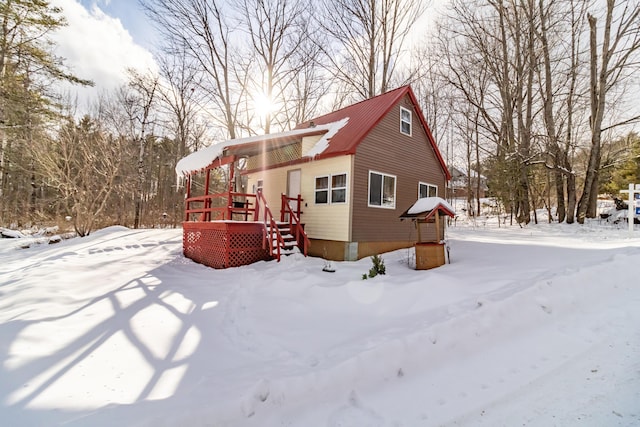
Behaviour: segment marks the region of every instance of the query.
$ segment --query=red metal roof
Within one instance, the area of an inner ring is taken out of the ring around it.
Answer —
[[[426,132],[428,139],[443,170],[448,181],[451,176],[428,126],[411,87],[407,85],[319,117],[314,118],[307,122],[298,125],[295,129],[309,128],[310,124],[321,125],[335,122],[347,117],[349,118],[348,123],[335,135],[330,139],[328,147],[321,153],[314,158],[319,159],[342,155],[355,154],[357,147],[367,135],[407,93],[414,106],[419,120]]]

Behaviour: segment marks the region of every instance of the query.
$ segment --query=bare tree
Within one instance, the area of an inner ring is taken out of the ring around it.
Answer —
[[[472,108],[478,111],[477,115],[463,107],[460,108],[462,128],[475,131],[477,141],[492,142],[494,149],[484,148],[491,153],[493,170],[490,180],[504,204],[509,207],[519,223],[530,222],[529,176],[532,162],[536,155],[532,148],[532,130],[534,122],[534,105],[536,98],[534,91],[537,50],[534,45],[535,14],[532,1],[507,3],[502,0],[493,0],[487,3],[481,2],[454,0],[451,5],[448,27],[440,36],[440,49],[445,53],[449,67],[445,74],[448,81]],[[465,124],[469,117],[476,117],[477,127]],[[474,139],[472,135],[466,135],[470,142]],[[485,137],[477,138],[481,133]],[[480,151],[479,143],[476,152]]]
[[[56,56],[49,35],[66,24],[60,9],[51,5],[48,0],[30,1],[4,0],[0,2],[0,221],[20,220],[23,216],[25,207],[18,207],[26,201],[30,205],[29,210],[33,212],[35,205],[36,186],[33,167],[33,159],[26,155],[33,137],[40,131],[38,127],[56,113],[55,96],[51,89],[53,81],[65,81],[86,85],[92,84],[73,75],[65,67],[63,59]],[[12,211],[9,219],[8,210]]]
[[[149,137],[153,138],[152,132],[148,133],[155,120],[153,108],[156,102],[156,94],[158,87],[158,76],[148,73],[144,75],[129,69],[129,80],[128,87],[121,92],[122,107],[126,113],[129,130],[127,135],[137,146],[137,173],[134,215],[134,228],[139,228],[145,196],[146,175],[145,171],[146,147],[149,142]]]
[[[158,171],[156,179],[158,187],[157,192],[164,199],[157,204],[162,213],[170,212],[172,223],[179,221],[182,216],[183,205],[180,194],[175,187],[173,192],[167,191],[162,187],[175,185],[175,179],[165,180],[161,175],[165,167],[172,171],[179,160],[193,151],[197,151],[205,133],[204,116],[201,105],[203,97],[198,89],[200,85],[200,75],[185,54],[184,48],[177,47],[172,49],[173,53],[160,56],[159,61],[159,71],[161,77],[158,88],[158,111],[167,137],[157,142],[157,163],[154,168]]]
[[[575,147],[574,136],[574,118],[582,107],[578,103],[579,77],[582,71],[580,36],[583,29],[582,23],[586,13],[586,3],[572,0],[562,2],[538,0],[538,11],[541,17],[538,35],[542,50],[540,78],[542,107],[547,140],[547,153],[550,160],[546,166],[553,171],[553,177],[557,207],[556,211],[558,222],[565,221],[570,224],[574,222],[576,205],[576,175],[572,165],[572,153]]]
[[[244,18],[243,23],[247,31],[251,44],[252,49],[258,60],[253,70],[251,78],[254,88],[252,92],[254,97],[264,97],[264,100],[256,100],[266,103],[264,111],[257,111],[265,117],[258,117],[264,120],[263,128],[265,133],[270,133],[273,118],[271,109],[277,110],[274,102],[281,99],[287,87],[295,81],[299,69],[315,58],[303,57],[296,54],[303,45],[308,36],[309,12],[311,5],[305,1],[277,0],[243,0],[241,11]]]
[[[330,39],[323,47],[331,66],[330,72],[334,74],[335,78],[344,84],[346,90],[355,92],[355,99],[365,99],[385,92],[389,89],[401,60],[406,39],[412,26],[424,12],[428,2],[409,0],[325,0],[320,18],[320,26]]]
[[[160,108],[162,109],[163,122],[168,133],[175,141],[178,146],[176,161],[193,151],[197,150],[197,141],[201,140],[202,126],[198,125],[204,116],[202,109],[203,97],[198,90],[201,84],[200,75],[186,55],[184,47],[174,47],[171,52],[158,58],[159,71],[162,78],[159,82],[158,92]]]
[[[588,14],[590,49],[590,88],[589,95],[591,106],[590,122],[591,136],[591,144],[584,188],[577,207],[577,221],[582,224],[587,217],[592,218],[596,216],[598,187],[598,176],[601,159],[601,140],[606,103],[606,98],[618,84],[628,77],[631,70],[637,68],[638,51],[640,53],[640,5],[634,2],[622,2],[617,5],[615,0],[606,0],[606,6],[602,40],[599,47],[598,36],[598,18],[592,14]]]
[[[58,197],[55,203],[61,206],[61,210],[72,217],[75,230],[80,236],[87,236],[100,222],[100,217],[104,212],[109,198],[115,187],[115,182],[119,172],[123,154],[123,140],[112,137],[104,131],[99,121],[86,116],[76,123],[72,118],[67,118],[53,139],[39,138],[34,143],[34,148],[39,154],[34,157],[40,175],[46,180],[49,186],[57,191]]]
[[[329,83],[320,64],[322,53],[317,44],[309,38],[316,37],[315,31],[300,46],[294,53],[292,60],[296,70],[291,79],[281,92],[279,101],[282,106],[274,115],[274,120],[281,129],[287,130],[320,114],[323,106],[322,101],[329,88]]]
[[[247,91],[248,65],[241,48],[241,32],[233,26],[233,20],[223,12],[234,9],[224,8],[225,4],[219,0],[140,0],[148,16],[153,20],[169,47],[177,46],[184,47],[189,60],[198,67],[203,76],[200,82],[203,93],[207,95],[205,110],[213,110],[209,116],[224,129],[225,136],[232,139],[236,138],[242,125],[239,121]]]

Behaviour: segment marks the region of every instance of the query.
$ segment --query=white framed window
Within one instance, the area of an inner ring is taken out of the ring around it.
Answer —
[[[346,203],[347,179],[347,173],[331,175],[331,204],[342,203]]]
[[[347,183],[347,176],[346,172],[341,174],[319,176],[315,178],[315,204],[333,204],[346,203]]]
[[[373,171],[369,171],[369,196],[368,207],[395,208],[396,202],[396,176],[395,176]]]
[[[437,186],[435,185],[422,182],[419,182],[418,189],[418,198],[432,197],[436,197],[437,195]]]
[[[412,135],[412,113],[410,110],[400,106],[400,133],[410,136]]]
[[[325,176],[315,177],[315,204],[329,204],[329,175]]]

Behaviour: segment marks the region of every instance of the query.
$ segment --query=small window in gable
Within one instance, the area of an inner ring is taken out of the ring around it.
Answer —
[[[329,201],[328,197],[329,195],[329,177],[327,176],[315,177],[315,204],[327,204]]]
[[[400,129],[401,133],[410,136],[412,135],[412,114],[410,110],[400,106]]]
[[[396,177],[391,175],[369,171],[369,201],[368,205],[372,207],[395,208],[396,192]]]
[[[422,182],[419,182],[418,195],[419,198],[432,197],[436,197],[437,195],[437,186],[430,184]]]

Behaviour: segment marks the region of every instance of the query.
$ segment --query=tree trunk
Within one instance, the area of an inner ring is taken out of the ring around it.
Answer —
[[[567,224],[571,224],[575,222],[576,202],[577,198],[576,185],[576,179],[574,173],[569,173],[567,176],[567,215],[566,220]]]
[[[145,178],[144,157],[144,142],[140,142],[138,164],[137,183],[136,196],[134,218],[134,224],[133,228],[138,229],[140,225],[142,205],[143,203],[143,198]]]
[[[565,220],[566,216],[566,207],[564,197],[565,197],[564,188],[564,175],[557,169],[553,171],[554,181],[555,181],[557,208],[556,213],[558,222],[561,223]]]
[[[608,67],[610,54],[609,48],[612,17],[615,0],[607,0],[607,10],[602,47],[601,69],[598,74],[597,36],[597,19],[592,15],[587,15],[590,29],[590,92],[591,114],[590,122],[591,128],[591,148],[583,192],[578,205],[577,219],[580,224],[584,223],[585,217],[595,217],[595,209],[597,201],[598,175],[601,158],[601,128],[604,115],[605,99],[607,88],[607,78],[609,71]]]

